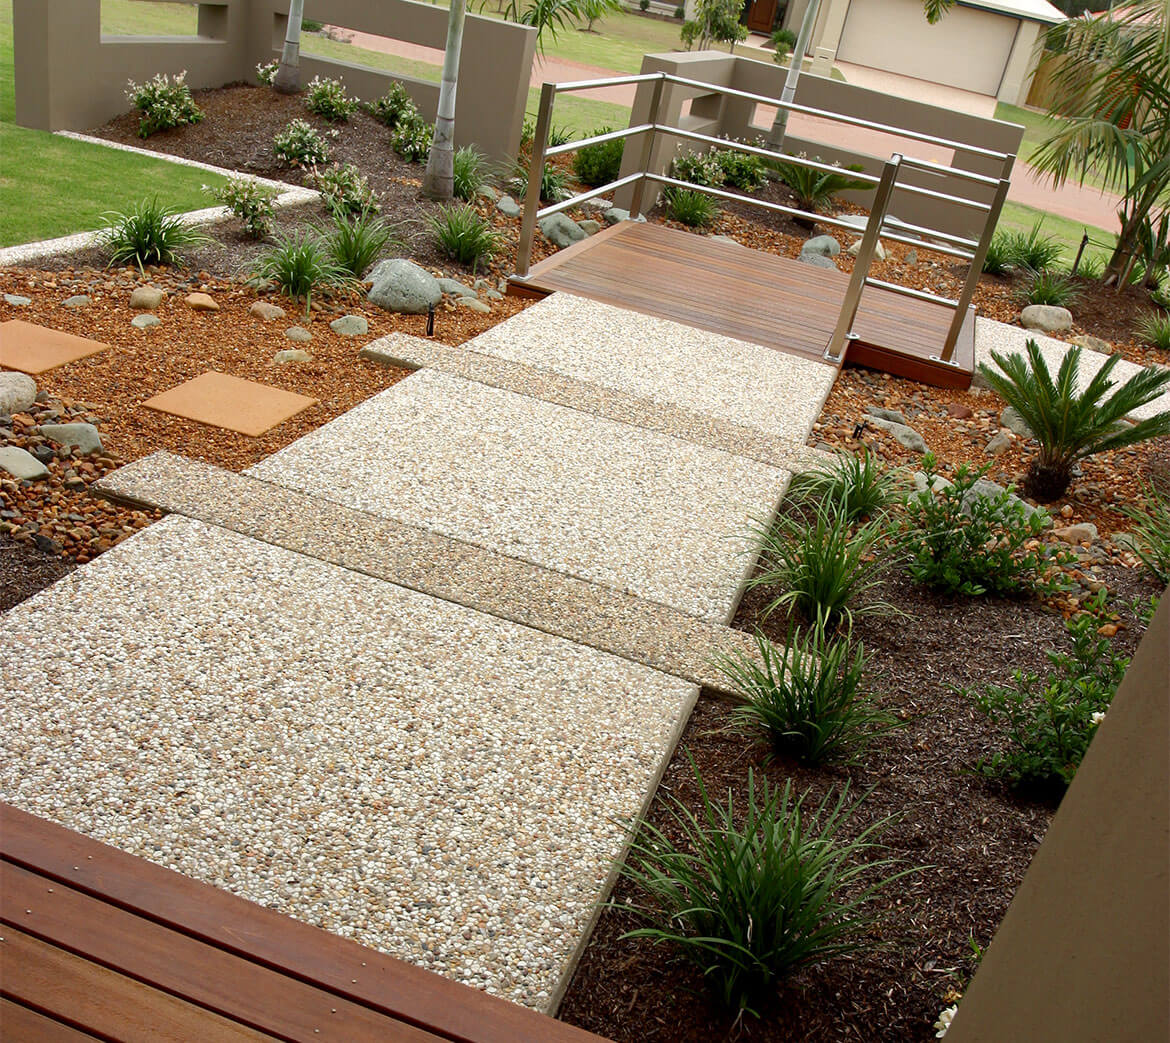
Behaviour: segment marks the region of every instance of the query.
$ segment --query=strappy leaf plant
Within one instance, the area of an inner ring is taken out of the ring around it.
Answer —
[[[822,468],[801,472],[793,477],[788,490],[789,498],[799,503],[826,500],[839,504],[850,522],[878,516],[902,498],[904,478],[900,471],[883,468],[879,460],[866,448],[860,454],[842,452],[829,464]]]
[[[981,363],[980,369],[989,385],[1020,414],[1041,446],[1024,480],[1025,493],[1044,504],[1062,497],[1070,484],[1075,463],[1098,453],[1118,449],[1170,433],[1170,410],[1132,423],[1125,419],[1136,409],[1156,399],[1170,384],[1170,372],[1151,368],[1141,370],[1119,386],[1110,378],[1121,357],[1113,355],[1082,390],[1078,391],[1082,348],[1072,347],[1065,356],[1054,379],[1035,340],[1027,340],[1026,355],[991,353],[997,369]]]

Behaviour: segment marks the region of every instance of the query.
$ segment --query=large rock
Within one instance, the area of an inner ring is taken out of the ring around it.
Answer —
[[[1099,533],[1096,525],[1090,522],[1086,522],[1053,529],[1053,536],[1070,544],[1091,544],[1099,538]]]
[[[929,487],[935,494],[952,487],[954,483],[943,476],[936,473],[928,482],[927,474],[923,471],[916,471],[912,479],[917,493],[925,493]]]
[[[872,417],[878,418],[898,424],[908,426],[908,421],[905,415],[899,411],[876,406],[868,406],[865,411]]]
[[[928,450],[926,443],[919,433],[907,425],[873,416],[870,421],[877,427],[889,433],[903,446],[915,452],[925,454]]]
[[[578,222],[580,228],[589,236],[597,234],[601,229],[601,223],[593,219],[587,218]]]
[[[34,380],[26,374],[17,372],[0,372],[0,415],[10,415],[24,411],[30,408],[36,400],[37,386]]]
[[[985,447],[985,453],[990,456],[997,456],[1011,446],[1013,440],[1011,434],[1005,430],[1001,430],[989,440]]]
[[[1013,406],[1006,406],[1001,413],[1000,418],[1001,426],[1024,438],[1033,438],[1033,432],[1023,418]]]
[[[101,452],[103,447],[98,430],[92,424],[80,422],[59,424],[40,424],[40,431],[44,436],[61,445],[74,446],[86,455]]]
[[[586,232],[574,221],[563,213],[551,214],[539,222],[540,231],[551,243],[559,248],[563,248],[586,238]]]
[[[1039,330],[1046,333],[1058,333],[1070,329],[1073,324],[1073,316],[1069,310],[1062,307],[1047,305],[1030,305],[1023,309],[1020,316],[1021,324],[1028,329]]]
[[[841,249],[839,242],[834,237],[827,235],[819,235],[809,239],[803,244],[801,252],[819,254],[829,257],[837,256]]]
[[[491,309],[490,305],[474,297],[458,297],[455,302],[458,307],[468,310],[480,313],[490,313]]]
[[[0,446],[0,471],[5,472],[18,480],[34,480],[47,477],[49,473],[47,467],[24,449],[14,446]]]
[[[516,218],[522,215],[523,209],[511,195],[502,195],[496,202],[496,209],[505,216]]]
[[[364,316],[354,315],[346,315],[330,321],[330,327],[335,333],[345,336],[363,336],[369,333],[368,322]]]
[[[436,278],[420,266],[408,260],[399,258],[381,261],[366,278],[373,284],[367,295],[368,301],[388,311],[409,314],[424,314],[441,301],[442,291]]]
[[[261,319],[265,321],[271,321],[286,317],[286,312],[284,308],[266,301],[255,301],[249,309],[249,313],[253,316]]]
[[[137,287],[132,291],[128,305],[133,309],[151,311],[155,310],[161,303],[165,295],[163,289],[148,285]]]
[[[837,271],[837,267],[833,260],[824,254],[816,253],[810,253],[802,251],[797,260],[809,265]]]
[[[459,297],[477,297],[476,290],[457,280],[452,278],[439,278],[438,283],[443,293],[453,295]]]
[[[193,292],[186,296],[185,301],[189,308],[194,311],[201,312],[216,312],[220,310],[220,306],[209,294],[202,292]]]

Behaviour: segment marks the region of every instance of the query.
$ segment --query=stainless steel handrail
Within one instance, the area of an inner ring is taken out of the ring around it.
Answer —
[[[556,146],[552,146],[546,149],[545,158],[579,150],[585,147],[625,138],[649,131],[660,129],[651,124],[642,124],[637,126],[617,130]]]

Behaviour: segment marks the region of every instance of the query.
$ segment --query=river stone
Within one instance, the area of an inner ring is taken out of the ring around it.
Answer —
[[[802,245],[801,253],[807,253],[818,254],[829,257],[837,256],[841,249],[840,244],[834,237],[827,235],[820,235],[809,239]]]
[[[945,489],[953,487],[954,483],[943,476],[936,473],[933,477],[929,484],[932,491],[939,492]],[[916,471],[913,476],[913,481],[915,488],[918,493],[923,493],[927,491],[928,486],[928,481],[926,473],[922,471]]]
[[[129,304],[131,309],[153,311],[160,305],[165,295],[163,289],[148,285],[136,287],[131,293]]]
[[[296,362],[312,362],[312,355],[302,349],[297,348],[295,349],[283,349],[275,353],[273,360],[275,363],[282,364]]]
[[[30,453],[23,449],[15,446],[0,446],[0,469],[18,480],[34,480],[46,477],[50,474],[46,467]]]
[[[810,265],[832,270],[837,270],[837,266],[828,256],[818,253],[809,253],[803,252],[798,256],[798,261]]]
[[[7,293],[4,293],[4,302],[10,305],[19,307],[31,305],[31,299],[25,296]]]
[[[490,313],[491,309],[490,305],[474,297],[458,297],[455,302],[458,307],[480,313]]]
[[[917,265],[918,261],[918,254],[916,249],[911,248],[904,256],[904,263],[909,266]]]
[[[367,319],[362,316],[349,314],[330,321],[330,327],[334,332],[344,336],[362,336],[368,334],[369,329]]]
[[[279,306],[265,301],[256,301],[250,306],[249,313],[253,316],[266,321],[270,321],[286,317],[286,310]]]
[[[1062,307],[1047,305],[1030,305],[1022,310],[1020,317],[1021,324],[1028,329],[1037,329],[1047,333],[1058,333],[1070,329],[1073,324],[1073,316],[1069,310]]]
[[[149,313],[145,313],[137,315],[131,319],[131,325],[136,328],[140,329],[144,329],[159,325],[161,324],[161,320],[156,315]]]
[[[602,213],[603,220],[612,225],[630,219],[630,213],[628,209],[617,207],[612,207]]]
[[[506,295],[493,288],[482,290],[482,297],[488,301],[494,301],[503,299]]]
[[[875,246],[874,257],[879,260],[885,260],[887,255],[882,243],[879,241]],[[847,253],[855,258],[859,255],[861,247],[861,240],[857,240],[848,248]]]
[[[889,433],[903,446],[913,451],[924,454],[928,451],[928,447],[920,434],[909,426],[877,417],[873,417],[872,422],[875,426]]]
[[[59,424],[42,424],[39,429],[41,434],[55,442],[62,445],[74,446],[86,455],[103,451],[103,447],[98,430],[92,424],[80,422]]]
[[[500,190],[490,185],[482,185],[476,192],[477,197],[493,202],[497,201],[501,195]]]
[[[1099,539],[1099,533],[1095,524],[1086,522],[1053,529],[1052,535],[1066,543],[1075,544],[1091,543]]]
[[[596,234],[601,230],[601,223],[593,219],[583,219],[577,223],[581,229],[585,232],[588,237]]]
[[[1033,433],[1020,414],[1011,406],[1006,406],[1000,414],[1000,424],[1016,434],[1024,438],[1033,438]]]
[[[476,290],[453,278],[440,278],[438,281],[442,293],[454,295],[460,297],[476,297]]]
[[[62,302],[64,307],[73,308],[82,308],[87,306],[91,303],[91,299],[88,295],[82,294],[69,297]]]
[[[203,292],[194,292],[187,295],[185,301],[190,309],[199,312],[216,312],[220,310],[218,303],[208,294]]]
[[[1011,434],[1005,430],[1000,430],[997,434],[990,439],[985,447],[985,452],[990,456],[996,456],[1011,446],[1013,440]]]
[[[731,245],[740,245],[736,240],[728,236],[719,234],[710,236],[708,238],[710,242],[718,242]]]
[[[908,421],[905,415],[899,411],[876,406],[867,406],[866,411],[870,416],[878,418],[905,426],[908,426]]]
[[[20,372],[0,372],[0,414],[9,416],[29,409],[36,402],[37,386],[32,377]]]
[[[539,222],[540,231],[551,243],[559,248],[563,248],[586,238],[586,233],[576,222],[562,213],[550,215]]]
[[[976,499],[993,499],[1005,492],[1005,488],[997,483],[984,478],[976,481],[963,497],[963,509],[965,513],[970,513],[970,504]],[[1009,497],[1009,503],[1022,505],[1025,511],[1026,516],[1030,518],[1039,510],[1012,493]],[[1047,519],[1046,527],[1050,527],[1052,523],[1046,512],[1042,512]]]
[[[1106,355],[1110,355],[1114,353],[1113,347],[1109,342],[1097,337],[1085,334],[1071,338],[1070,343],[1077,346]]]
[[[299,326],[293,326],[286,329],[285,334],[286,338],[295,342],[308,342],[313,339],[310,331]],[[289,360],[279,360],[283,362]]]
[[[366,279],[373,284],[367,295],[370,302],[391,312],[410,314],[423,314],[439,303],[442,297],[442,291],[438,282],[433,275],[420,266],[406,259],[398,258],[379,262]]]
[[[502,195],[496,202],[496,209],[506,216],[515,218],[521,216],[523,212],[522,208],[512,196],[508,195]]]

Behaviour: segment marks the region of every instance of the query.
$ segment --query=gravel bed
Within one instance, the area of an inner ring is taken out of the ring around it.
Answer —
[[[537,1009],[549,1009],[589,924],[625,835],[621,823],[640,812],[698,689],[647,668],[188,519],[169,517],[5,614],[6,713],[0,727],[0,797],[21,808],[261,904]]]
[[[249,474],[365,511],[416,525],[549,568],[667,604],[713,622],[726,622],[733,612],[741,582],[751,564],[747,532],[752,518],[769,518],[788,480],[786,472],[675,439],[431,371],[420,371],[249,470]]]

